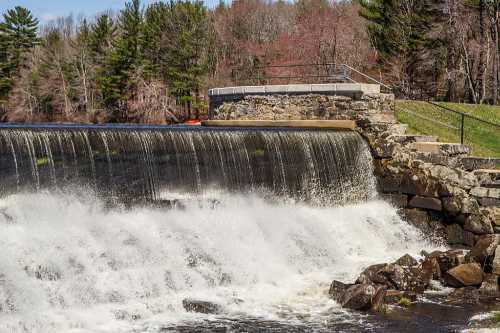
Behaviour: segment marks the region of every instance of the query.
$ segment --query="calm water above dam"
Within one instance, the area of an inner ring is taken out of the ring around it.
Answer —
[[[0,294],[0,332],[330,332],[334,331],[415,332],[421,331],[450,332],[464,327],[472,311],[420,304],[412,315],[404,313],[384,318],[345,311],[327,297],[329,284],[333,279],[350,281],[367,265],[396,259],[406,253],[417,254],[423,249],[431,250],[437,246],[424,241],[420,233],[401,220],[393,207],[377,199],[371,154],[365,141],[355,132],[253,129],[221,129],[108,126],[2,126],[0,130]],[[219,305],[222,311],[215,316],[185,312],[182,303],[185,298],[210,301]]]

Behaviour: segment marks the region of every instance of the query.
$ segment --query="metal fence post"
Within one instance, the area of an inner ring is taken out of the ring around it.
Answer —
[[[462,112],[461,117],[461,143],[463,146],[464,142],[464,124],[465,116]]]

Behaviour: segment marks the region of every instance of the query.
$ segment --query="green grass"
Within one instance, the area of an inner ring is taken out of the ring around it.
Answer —
[[[409,124],[409,134],[420,134],[437,136],[441,142],[460,142],[461,115],[450,112],[448,112],[438,107],[425,102],[417,101],[405,101],[401,100],[396,102],[396,116],[399,122]],[[486,157],[500,157],[500,128],[466,117],[464,125],[464,143],[472,148],[472,155]],[[438,103],[441,105],[473,116],[496,124],[500,124],[500,106],[494,106],[476,105],[452,103]],[[446,124],[448,127],[441,124]],[[406,112],[402,110],[411,111]]]
[[[410,307],[412,303],[410,299],[403,297],[397,302],[397,305],[404,307]]]

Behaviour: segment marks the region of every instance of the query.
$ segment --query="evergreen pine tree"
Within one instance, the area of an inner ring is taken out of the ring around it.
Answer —
[[[34,18],[29,10],[22,7],[18,6],[13,9],[7,11],[3,16],[4,21],[0,25],[0,100],[5,99],[12,88],[15,78],[18,74],[20,68],[23,63],[26,53],[38,43],[37,33],[38,27],[38,20]]]
[[[134,75],[141,63],[142,57],[140,48],[142,35],[143,13],[141,7],[140,0],[133,0],[125,4],[125,8],[120,14],[118,22],[120,35],[113,45],[113,49],[107,57],[104,71],[100,74],[99,81],[105,105],[114,110],[113,121],[121,121],[126,120],[127,116],[124,106],[125,102],[133,96],[134,88]]]
[[[359,14],[369,21],[368,30],[372,43],[379,53],[379,61],[382,66],[389,64],[396,59],[401,62],[400,66],[403,76],[400,88],[408,95],[415,93],[415,88],[422,88],[418,74],[426,72],[423,67],[427,61],[431,52],[438,62],[442,57],[431,50],[439,50],[439,41],[429,34],[432,29],[432,22],[438,22],[442,14],[440,10],[441,1],[424,0],[418,1],[394,0],[360,0],[361,9]],[[436,68],[437,63],[431,65]]]
[[[169,65],[167,71],[167,76],[169,84],[174,95],[179,98],[181,102],[187,106],[189,118],[193,102],[197,103],[197,98],[201,83],[201,78],[208,70],[206,53],[206,49],[208,40],[208,20],[205,7],[202,2],[198,1],[193,2],[185,1],[180,1],[175,3],[171,3],[171,7],[173,19],[173,25],[177,31],[173,33],[170,37],[173,46],[170,51]]]
[[[112,19],[108,14],[103,14],[98,16],[94,24],[91,25],[89,35],[89,46],[90,52],[92,56],[96,62],[101,63],[106,54],[111,47],[116,32],[116,28]]]

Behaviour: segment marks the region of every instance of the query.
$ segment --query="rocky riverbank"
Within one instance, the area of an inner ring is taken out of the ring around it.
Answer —
[[[474,247],[470,250],[457,249],[445,251],[437,251],[430,253],[422,253],[423,257],[418,260],[406,254],[395,262],[378,264],[367,267],[353,283],[345,283],[341,281],[333,281],[330,288],[329,295],[343,307],[354,310],[367,311],[385,311],[387,305],[398,305],[407,306],[414,302],[437,283],[454,290],[446,297],[445,303],[453,305],[469,305],[490,304],[500,301],[499,279],[500,275],[500,250],[498,250],[500,242],[500,235],[483,235],[478,241]]]

